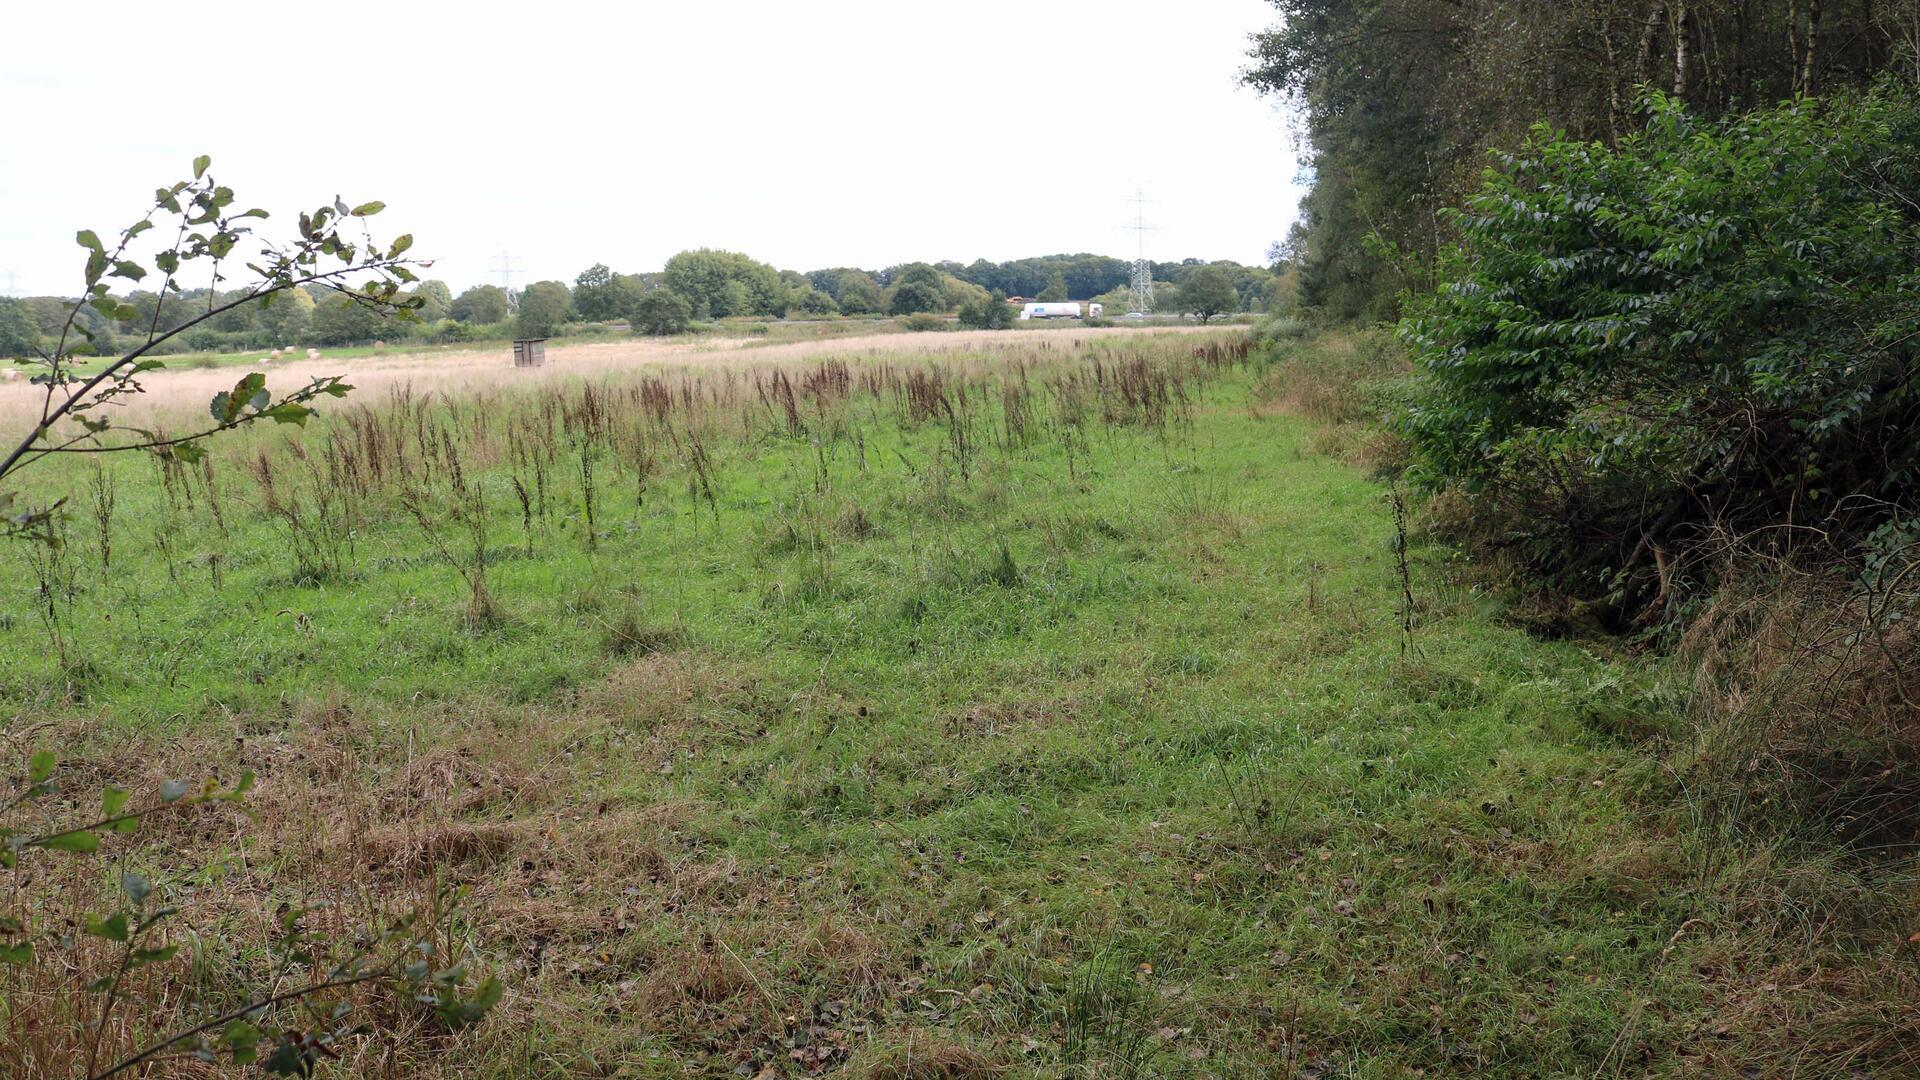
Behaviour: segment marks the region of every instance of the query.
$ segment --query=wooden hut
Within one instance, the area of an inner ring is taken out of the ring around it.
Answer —
[[[513,344],[513,358],[515,367],[537,367],[544,364],[545,338],[535,338],[531,339],[516,339]]]

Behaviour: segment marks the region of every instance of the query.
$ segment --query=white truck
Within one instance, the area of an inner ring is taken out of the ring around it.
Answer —
[[[1025,304],[1019,317],[1023,319],[1084,318],[1097,318],[1103,314],[1103,305],[1095,303],[1085,304],[1070,301],[1068,302],[1034,302]]]

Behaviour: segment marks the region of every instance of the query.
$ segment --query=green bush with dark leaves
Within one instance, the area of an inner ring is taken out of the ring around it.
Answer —
[[[1446,256],[1439,289],[1412,302],[1401,329],[1420,371],[1418,391],[1401,421],[1427,481],[1470,493],[1496,538],[1561,587],[1627,621],[1672,617],[1687,590],[1713,579],[1708,540],[1732,537],[1787,553],[1806,537],[1859,538],[1914,513],[1920,437],[1920,99],[1892,85],[1821,101],[1803,100],[1724,121],[1704,122],[1658,94],[1644,101],[1645,128],[1611,148],[1538,129],[1519,151],[1502,156],[1456,221],[1462,240]]]

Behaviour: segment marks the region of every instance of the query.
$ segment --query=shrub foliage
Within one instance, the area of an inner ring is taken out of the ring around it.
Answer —
[[[1802,535],[1858,538],[1911,514],[1920,448],[1915,365],[1920,329],[1920,103],[1907,91],[1884,87],[1823,102],[1800,101],[1720,122],[1702,122],[1665,96],[1646,99],[1644,129],[1610,148],[1539,128],[1519,151],[1500,157],[1456,221],[1462,240],[1444,256],[1443,286],[1413,301],[1401,329],[1421,372],[1418,397],[1402,422],[1429,480],[1468,489],[1509,512],[1493,519],[1528,563],[1615,613],[1664,611],[1704,571],[1703,538],[1735,534],[1789,550]]]

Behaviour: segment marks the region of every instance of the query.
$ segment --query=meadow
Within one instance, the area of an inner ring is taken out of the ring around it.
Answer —
[[[0,549],[0,679],[11,749],[58,748],[70,790],[256,772],[245,808],[211,808],[108,843],[109,863],[49,861],[32,894],[12,883],[11,913],[46,924],[97,903],[112,870],[138,868],[196,928],[175,960],[142,970],[114,1045],[128,1048],[266,981],[269,912],[325,898],[336,918],[465,888],[445,947],[502,978],[506,998],[481,1025],[452,1035],[400,1008],[325,1068],[337,1076],[1379,1077],[1895,1074],[1915,1062],[1909,947],[1855,936],[1846,865],[1728,837],[1697,812],[1667,749],[1684,723],[1685,680],[1614,641],[1532,635],[1509,617],[1510,596],[1396,511],[1398,496],[1302,409],[1275,356],[1231,330],[967,340],[937,355],[864,352],[547,372],[535,381],[367,388],[307,424],[232,435],[194,465],[135,455],[54,460],[26,474],[30,495],[69,498],[59,545]],[[0,970],[0,1073],[72,1076],[62,1021],[86,970],[28,978]]]

